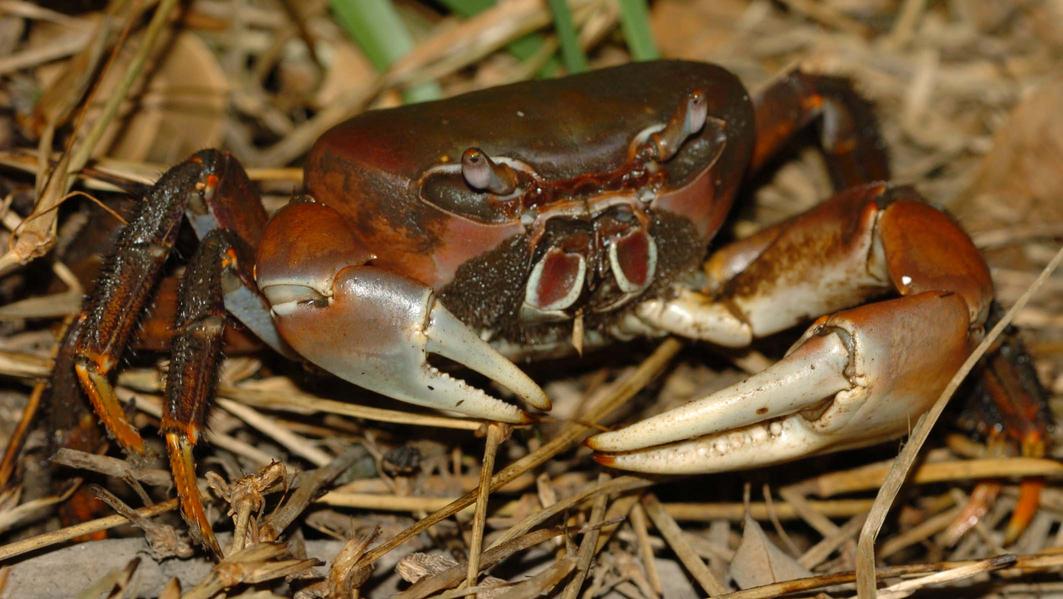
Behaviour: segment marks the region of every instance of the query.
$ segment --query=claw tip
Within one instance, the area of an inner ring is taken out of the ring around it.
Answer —
[[[595,453],[592,458],[599,464],[605,466],[613,466],[615,463],[615,456],[608,454]]]

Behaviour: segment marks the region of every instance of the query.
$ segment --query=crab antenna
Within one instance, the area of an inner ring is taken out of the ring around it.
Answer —
[[[650,137],[650,144],[656,151],[656,157],[658,161],[665,161],[673,157],[684,141],[701,130],[707,120],[707,103],[705,91],[698,89],[693,89],[682,100],[664,128]]]
[[[516,189],[517,181],[516,171],[507,165],[494,162],[485,152],[475,147],[470,147],[463,152],[461,159],[461,167],[463,176],[468,185],[477,190],[486,191],[499,195],[508,195]]]

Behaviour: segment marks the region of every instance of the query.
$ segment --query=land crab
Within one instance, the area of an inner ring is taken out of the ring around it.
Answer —
[[[668,61],[632,64],[554,80],[519,83],[435,102],[367,112],[326,132],[305,160],[305,193],[268,218],[239,163],[227,154],[207,149],[166,172],[145,197],[60,349],[54,377],[76,377],[111,436],[129,453],[144,452],[143,438],[127,421],[109,382],[185,219],[202,239],[182,281],[162,427],[184,515],[199,542],[221,554],[197,492],[192,455],[211,396],[227,312],[280,353],[304,359],[345,380],[402,401],[489,420],[530,423],[534,415],[432,367],[427,354],[440,354],[502,385],[533,410],[550,410],[547,395],[511,360],[596,347],[638,336],[677,335],[735,348],[819,316],[781,361],[742,382],[665,414],[588,440],[600,462],[624,469],[674,473],[708,472],[753,467],[896,438],[931,403],[982,335],[993,293],[988,268],[968,237],[948,216],[924,203],[912,188],[889,185],[888,162],[868,107],[843,80],[792,71],[753,99],[736,77],[716,65]],[[796,132],[815,120],[838,194],[805,213],[705,255],[739,190]]]

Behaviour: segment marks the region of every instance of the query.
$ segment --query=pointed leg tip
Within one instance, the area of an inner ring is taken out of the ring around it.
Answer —
[[[1005,530],[1004,545],[1010,545],[1017,541],[1026,530],[1037,513],[1040,502],[1041,490],[1044,486],[1044,479],[1026,479],[1021,482],[1018,501]]]
[[[190,535],[217,559],[223,559],[223,554],[205,512],[196,480],[195,469],[192,452],[193,444],[188,437],[180,433],[168,432],[165,437],[170,459],[171,470],[183,518],[189,528]]]

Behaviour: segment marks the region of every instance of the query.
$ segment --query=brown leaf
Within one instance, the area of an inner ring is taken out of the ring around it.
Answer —
[[[810,576],[811,572],[771,542],[766,536],[758,523],[747,514],[745,519],[743,536],[730,567],[730,574],[741,589]]]

